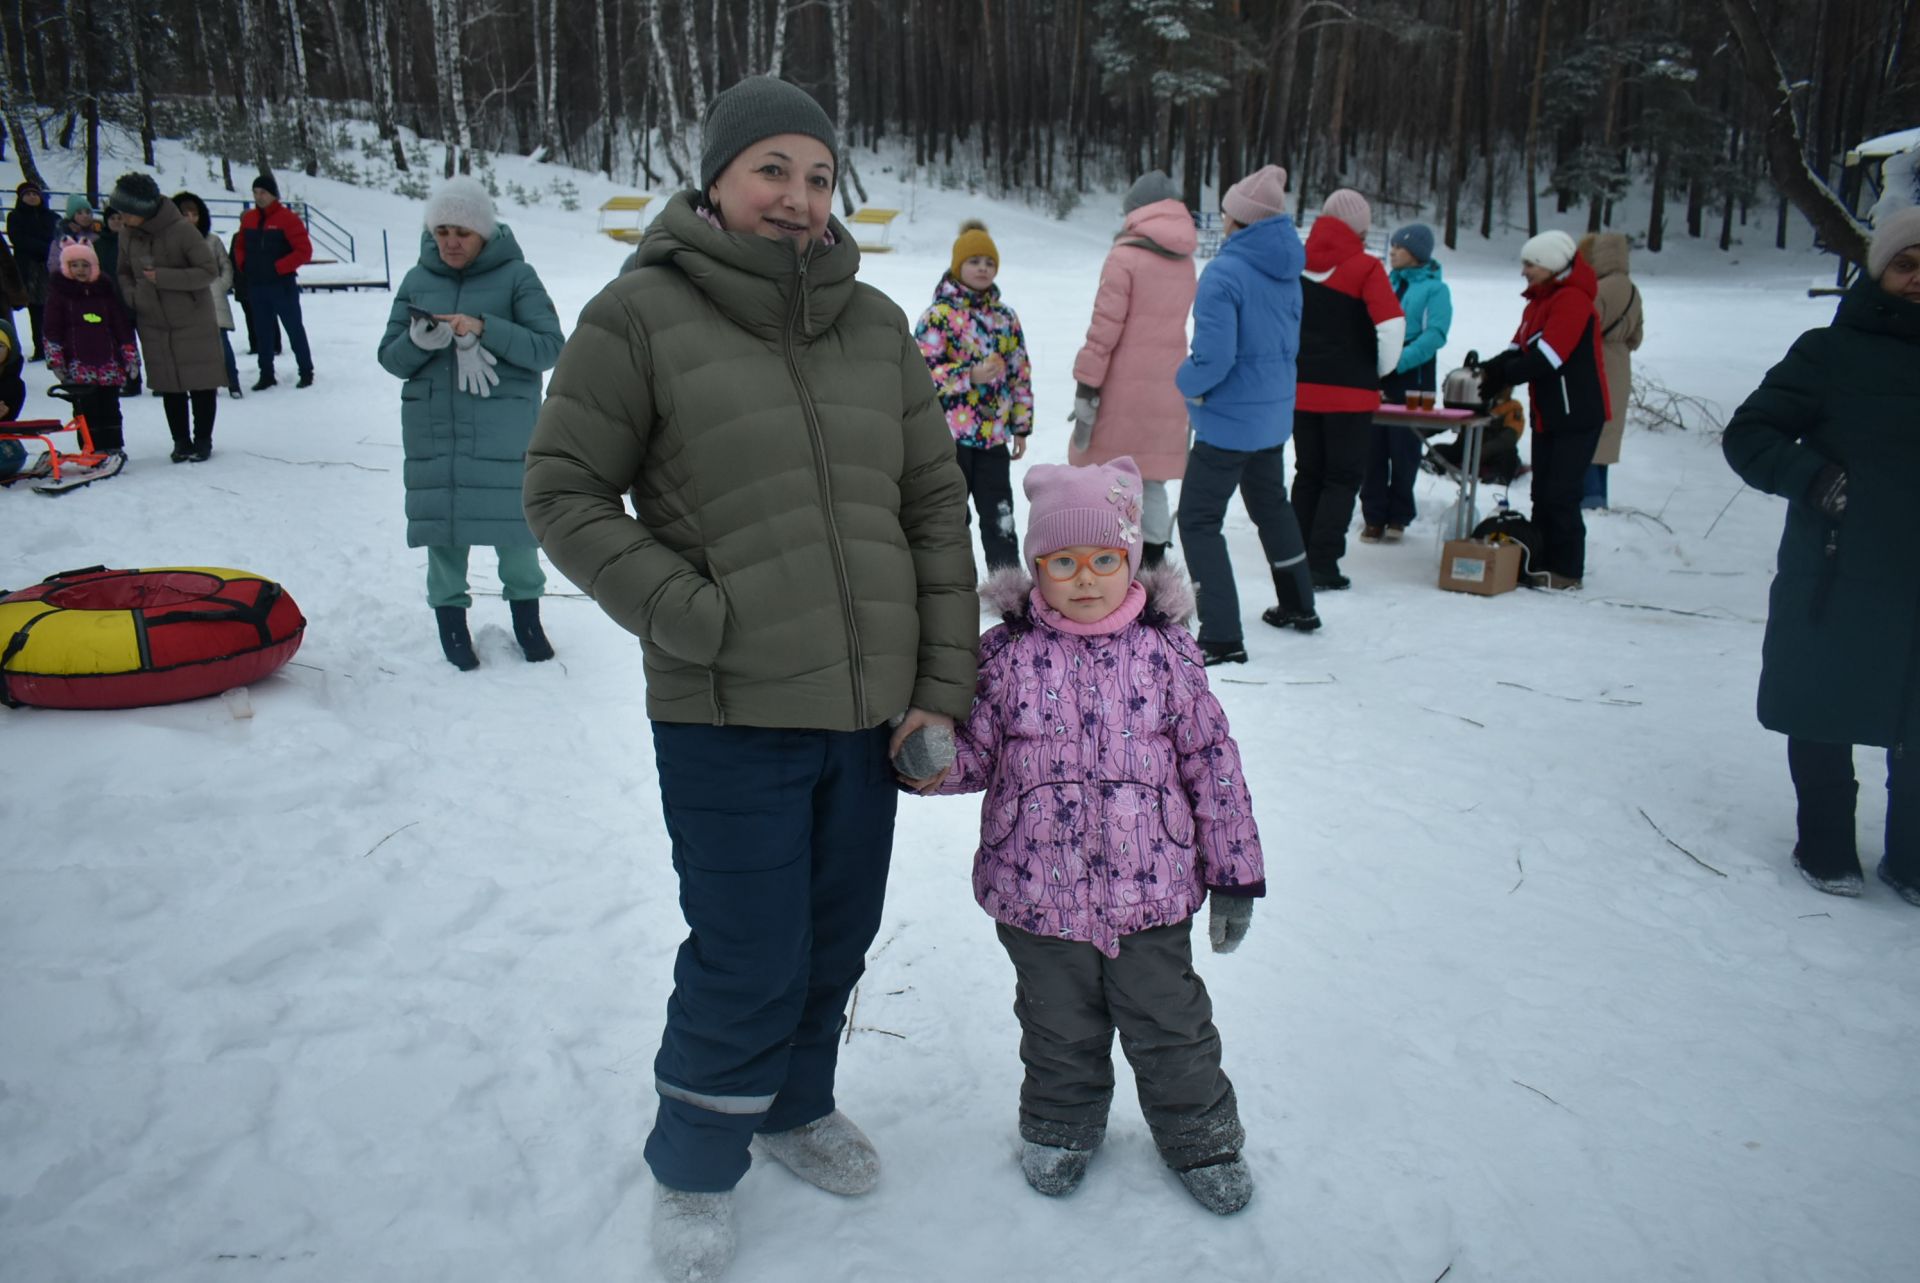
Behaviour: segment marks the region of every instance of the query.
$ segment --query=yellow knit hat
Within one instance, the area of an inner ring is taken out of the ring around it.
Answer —
[[[953,245],[950,273],[958,280],[961,267],[968,259],[976,257],[991,258],[998,267],[1001,261],[996,245],[988,233],[985,224],[977,220],[968,220],[961,225],[960,234]]]

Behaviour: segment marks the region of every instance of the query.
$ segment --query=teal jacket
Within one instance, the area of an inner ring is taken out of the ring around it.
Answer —
[[[1757,714],[1764,726],[1790,736],[1827,743],[1882,746],[1920,745],[1920,545],[1913,519],[1920,477],[1920,399],[1912,373],[1920,367],[1920,305],[1897,298],[1866,279],[1847,292],[1831,325],[1804,333],[1731,417],[1722,441],[1730,465],[1751,486],[1789,499],[1765,635]],[[1847,506],[1836,521],[1805,497],[1817,473],[1831,462],[1847,475]]]
[[[1392,270],[1389,279],[1406,317],[1405,339],[1395,373],[1403,388],[1435,389],[1434,369],[1439,351],[1446,343],[1452,320],[1451,291],[1444,281],[1440,263],[1435,259],[1426,263]]]
[[[521,495],[526,453],[540,407],[542,373],[556,364],[564,339],[555,306],[507,226],[501,225],[470,266],[456,271],[443,262],[431,234],[422,232],[420,259],[400,283],[379,349],[380,364],[403,380],[401,419],[409,546],[482,545],[531,548],[537,543],[524,518]],[[437,314],[464,313],[484,320],[480,346],[495,356],[498,382],[484,399],[461,390],[457,380],[457,357],[452,346],[431,352],[420,350],[409,337],[409,304]]]

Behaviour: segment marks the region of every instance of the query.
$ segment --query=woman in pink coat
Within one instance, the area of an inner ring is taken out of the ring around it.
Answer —
[[[1184,476],[1188,438],[1187,406],[1173,379],[1187,352],[1187,320],[1196,294],[1195,224],[1170,177],[1152,170],[1133,184],[1123,203],[1125,221],[1105,261],[1087,337],[1072,367],[1077,387],[1069,463],[1093,466],[1131,455],[1145,481],[1143,528],[1146,566],[1158,565],[1172,540],[1173,521],[1164,483]]]

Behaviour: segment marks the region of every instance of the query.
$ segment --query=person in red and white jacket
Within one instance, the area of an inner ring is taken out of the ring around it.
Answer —
[[[253,193],[256,208],[244,212],[231,248],[234,265],[245,288],[245,303],[255,337],[260,376],[252,390],[259,392],[276,385],[274,360],[280,349],[280,328],[284,327],[297,365],[297,388],[311,387],[314,377],[313,364],[301,310],[297,270],[312,260],[312,244],[304,222],[279,200],[278,185],[272,173],[263,173],[254,180]]]
[[[1305,243],[1306,268],[1302,275],[1303,304],[1293,436],[1297,457],[1291,500],[1306,540],[1308,565],[1315,589],[1340,590],[1351,585],[1337,564],[1346,551],[1346,536],[1369,461],[1372,417],[1381,402],[1381,379],[1396,368],[1404,340],[1405,317],[1381,260],[1368,254],[1364,239],[1371,223],[1370,206],[1358,192],[1343,188],[1329,193]]]
[[[1581,507],[1585,475],[1611,412],[1603,352],[1597,329],[1597,277],[1567,233],[1552,229],[1525,242],[1521,255],[1527,305],[1511,346],[1480,366],[1481,389],[1529,386],[1533,427],[1531,520],[1537,537],[1529,577],[1534,587],[1577,590],[1583,581],[1586,533]]]

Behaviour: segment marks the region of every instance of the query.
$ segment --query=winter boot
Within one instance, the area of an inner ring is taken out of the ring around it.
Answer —
[[[1031,1187],[1038,1192],[1049,1197],[1060,1197],[1072,1193],[1082,1181],[1095,1151],[1091,1149],[1074,1149],[1024,1141],[1020,1161],[1023,1174]]]
[[[1381,542],[1385,533],[1385,526],[1371,523],[1365,523],[1359,535],[1360,542],[1372,544]]]
[[[1314,588],[1320,591],[1339,591],[1348,589],[1351,585],[1351,580],[1335,569],[1318,569],[1311,571],[1311,581]]]
[[[1863,890],[1863,874],[1857,862],[1849,869],[1835,862],[1809,861],[1803,857],[1804,848],[1796,843],[1793,855],[1793,865],[1805,880],[1816,889],[1828,894],[1851,898],[1861,897]]]
[[[1905,880],[1895,872],[1888,858],[1884,857],[1877,867],[1877,879],[1887,886],[1909,904],[1920,907],[1920,883]]]
[[[447,660],[462,671],[469,671],[479,667],[468,626],[466,609],[459,607],[437,607],[435,610],[443,652]]]
[[[555,653],[542,628],[539,612],[539,602],[537,598],[510,602],[514,634],[528,662],[539,662],[552,659]]]
[[[1855,826],[1858,786],[1854,778],[1802,778],[1796,780],[1796,841],[1793,853],[1793,866],[1814,888],[1833,895],[1858,898],[1862,893],[1864,878],[1858,854]]]
[[[848,1196],[868,1193],[876,1186],[879,1175],[877,1152],[862,1131],[837,1109],[825,1117],[793,1129],[756,1135],[754,1143],[763,1153],[787,1167],[795,1176],[827,1192]]]
[[[1171,543],[1162,543],[1144,543],[1143,548],[1142,569],[1151,569],[1164,563],[1168,551]]]
[[[257,380],[252,386],[251,390],[257,393],[276,386],[277,380],[272,372],[262,372]]]
[[[299,373],[295,383],[296,388],[304,389],[312,386],[314,382],[314,375],[313,371],[310,370]]]
[[[723,1276],[735,1255],[736,1241],[732,1192],[706,1193],[684,1191],[657,1185],[649,1235],[653,1257],[662,1277],[672,1283],[712,1283]]]
[[[1319,629],[1323,624],[1315,611],[1290,611],[1278,605],[1263,611],[1262,621],[1273,627],[1283,629],[1291,629],[1305,633],[1310,633]]]
[[[1201,641],[1200,646],[1205,667],[1211,667],[1227,663],[1248,663],[1248,655],[1241,641],[1225,642],[1215,642]]]
[[[1228,1215],[1243,1209],[1253,1196],[1253,1184],[1250,1169],[1237,1153],[1178,1171],[1179,1178],[1190,1194],[1206,1209],[1220,1215]]]
[[[185,428],[181,427],[172,431],[172,449],[169,457],[171,462],[178,463],[189,461],[192,457],[194,446],[193,440]]]

